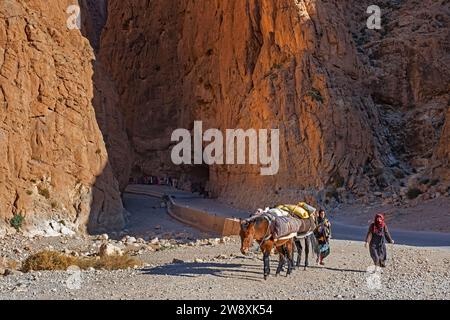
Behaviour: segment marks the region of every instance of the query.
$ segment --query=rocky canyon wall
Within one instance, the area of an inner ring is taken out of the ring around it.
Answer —
[[[66,230],[96,230],[121,228],[125,220],[118,185],[110,167],[102,135],[99,129],[92,104],[94,94],[93,81],[93,51],[89,42],[78,30],[68,30],[67,25],[68,14],[66,10],[74,1],[60,0],[51,1],[39,0],[1,0],[0,5],[0,123],[0,224],[3,229],[14,215],[25,216],[25,231],[51,234]]]
[[[282,0],[260,1],[126,1],[110,0],[109,5],[109,18],[104,30],[98,57],[117,86],[118,99],[134,156],[131,166],[140,174],[179,174],[181,169],[170,164],[171,132],[178,127],[192,129],[194,120],[202,120],[205,128],[256,128],[277,128],[281,129],[280,170],[276,176],[261,177],[257,166],[236,166],[214,165],[209,168],[209,184],[214,193],[240,206],[253,207],[257,204],[317,197],[324,201],[346,200],[348,190],[357,196],[366,196],[370,190],[397,193],[409,183],[409,177],[430,174],[432,167],[438,167],[441,181],[448,179],[448,166],[442,165],[448,140],[441,134],[448,105],[448,18],[441,10],[446,3],[398,1],[395,5],[387,1],[381,1],[384,29],[371,31],[366,27],[368,1],[300,1]],[[424,20],[425,26],[416,27]]]
[[[187,176],[191,180],[206,183],[213,194],[237,206],[246,208],[304,199],[320,205],[371,197],[376,192],[388,197],[399,194],[404,197],[408,188],[420,187],[421,192],[448,194],[450,138],[449,1],[380,1],[382,30],[369,30],[366,26],[368,1],[332,0],[325,1],[303,0],[151,0],[80,0],[82,30],[68,30],[66,7],[77,2],[66,0],[3,0],[0,5],[0,144],[2,152],[0,166],[0,217],[4,226],[14,214],[25,215],[30,227],[49,221],[66,221],[75,228],[97,230],[122,227],[125,221],[120,195],[132,177],[151,175]],[[174,143],[170,141],[172,132],[180,127],[192,130],[195,119],[203,122],[203,129],[280,129],[280,168],[275,176],[260,176],[260,165],[175,166],[170,157]]]

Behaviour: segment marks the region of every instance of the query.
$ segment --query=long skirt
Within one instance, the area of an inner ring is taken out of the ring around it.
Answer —
[[[372,258],[375,265],[379,266],[382,264],[384,264],[387,258],[387,255],[386,244],[384,243],[376,245],[370,245],[370,252],[371,258]]]

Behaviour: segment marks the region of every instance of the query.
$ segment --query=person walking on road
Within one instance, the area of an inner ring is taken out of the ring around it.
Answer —
[[[320,265],[324,265],[324,260],[330,253],[330,248],[331,228],[331,224],[328,219],[324,210],[320,210],[316,222],[317,226],[315,231],[315,235],[318,241],[319,245],[319,253],[317,261]]]
[[[375,265],[382,268],[386,267],[387,254],[386,241],[394,245],[394,241],[391,236],[387,226],[385,222],[385,218],[383,214],[376,214],[374,221],[370,226],[366,237],[366,241],[365,246],[369,248],[370,255]]]

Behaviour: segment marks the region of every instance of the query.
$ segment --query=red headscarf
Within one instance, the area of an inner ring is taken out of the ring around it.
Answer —
[[[382,213],[375,215],[374,224],[374,232],[376,233],[380,233],[381,231],[385,226],[385,219],[384,214],[380,214]]]

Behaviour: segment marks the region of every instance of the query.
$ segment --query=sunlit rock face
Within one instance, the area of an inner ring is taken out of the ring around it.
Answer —
[[[137,0],[81,1],[81,30],[68,30],[67,25],[67,8],[73,1],[4,0],[0,5],[0,73],[0,145],[2,149],[0,167],[0,216],[8,221],[14,214],[24,214],[32,226],[36,217],[61,217],[81,229],[120,228],[124,222],[120,193],[133,177],[148,175],[183,177],[207,184],[212,194],[237,206],[247,208],[301,200],[323,204],[369,196],[375,191],[392,194],[422,178],[435,181],[434,190],[445,193],[449,182],[450,123],[449,108],[449,10],[447,1],[379,1],[381,12],[381,30],[369,30],[366,25],[369,15],[366,11],[372,1],[254,0],[204,1],[182,0]],[[171,133],[178,128],[194,129],[194,121],[202,121],[204,129],[280,129],[280,164],[276,176],[261,176],[260,165],[177,166],[171,162]]]
[[[373,67],[371,53],[358,39],[358,32],[366,27],[367,16],[365,3],[354,7],[349,1],[206,1],[127,1],[113,1],[108,4],[109,18],[103,33],[99,58],[116,84],[119,103],[134,156],[130,165],[137,174],[177,174],[189,169],[172,166],[170,158],[171,134],[175,128],[193,129],[194,120],[202,120],[205,128],[280,129],[280,169],[277,175],[266,177],[260,175],[259,166],[214,165],[209,167],[209,184],[214,193],[240,206],[252,207],[260,203],[295,200],[301,198],[335,198],[346,189],[357,195],[365,195],[369,190],[396,187],[395,171],[407,175],[411,173],[418,152],[424,151],[423,143],[418,146],[396,127],[400,114],[388,115],[386,109],[397,104],[381,95],[407,101],[395,94],[392,84],[401,72],[396,70],[388,77],[391,68],[403,69],[393,61],[385,64],[381,71]],[[437,109],[438,123],[424,123],[423,131],[430,133],[434,127],[433,145],[437,145],[443,118],[441,104]],[[389,46],[388,36],[369,31],[375,46]],[[399,146],[406,142],[413,151],[408,158]],[[389,54],[387,50],[381,57],[389,62]],[[410,9],[399,7],[406,12]]]

